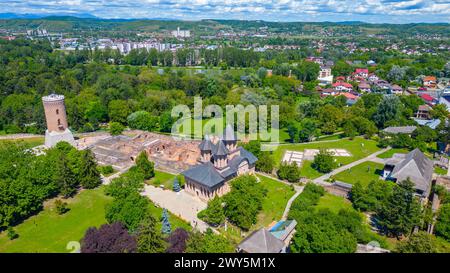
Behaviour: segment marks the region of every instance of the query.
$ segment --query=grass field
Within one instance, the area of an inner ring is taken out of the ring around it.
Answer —
[[[22,144],[27,148],[31,148],[36,146],[43,145],[45,140],[44,137],[34,137],[30,138],[26,138],[14,140],[0,140],[0,145],[1,143],[10,144]]]
[[[5,231],[0,234],[0,252],[38,253],[65,253],[71,251],[66,249],[67,242],[75,241],[79,242],[84,235],[87,228],[94,226],[98,227],[106,223],[105,214],[105,205],[111,202],[112,199],[104,194],[103,187],[91,190],[84,190],[71,199],[67,200],[70,210],[66,213],[62,215],[58,215],[55,210],[53,200],[48,202],[43,211],[36,215],[29,218],[14,228],[20,237],[12,241],[7,238]],[[189,224],[176,216],[170,213],[169,218],[173,231],[178,227],[182,227],[189,231],[191,228]],[[155,217],[159,220],[162,214],[163,209],[151,204],[150,210]],[[159,221],[156,226],[159,231],[162,227],[162,223]]]
[[[385,159],[386,158],[391,158],[394,154],[398,153],[401,154],[405,154],[409,152],[409,150],[408,149],[400,148],[393,148],[385,152],[378,155],[376,156],[379,158]]]
[[[79,241],[84,235],[87,228],[94,226],[99,226],[105,223],[105,205],[111,201],[111,198],[104,195],[102,188],[91,190],[85,190],[67,201],[69,205],[70,211],[62,215],[58,215],[54,208],[53,201],[50,201],[43,211],[36,215],[29,218],[22,223],[15,227],[15,231],[19,234],[19,238],[12,241],[8,239],[5,232],[0,233],[0,252],[69,252],[66,248],[67,243],[71,241]]]
[[[351,184],[355,184],[356,182],[360,182],[364,186],[368,186],[369,182],[380,179],[380,173],[383,168],[383,164],[379,163],[368,161],[362,163],[347,170],[341,172],[333,176],[334,180],[340,181]]]
[[[219,228],[219,231],[229,240],[234,244],[238,244],[245,236],[256,230],[267,226],[274,221],[280,221],[288,200],[293,196],[295,192],[293,188],[283,183],[267,177],[258,175],[262,184],[268,190],[267,195],[263,202],[261,211],[257,217],[257,223],[252,226],[249,231],[245,232],[239,228],[228,223],[226,232],[224,227]]]
[[[330,194],[331,193],[325,193],[325,195],[320,198],[318,204],[314,207],[317,209],[329,209],[334,212],[337,213],[342,209],[348,209],[353,210],[353,208],[351,202],[345,198]]]
[[[290,198],[295,194],[295,190],[290,186],[264,176],[258,176],[263,186],[268,190],[267,195],[263,203],[262,210],[258,216],[257,224],[255,226],[256,229],[267,226],[273,221],[277,221],[281,218],[287,203]]]
[[[434,173],[438,174],[439,175],[447,175],[447,170],[445,169],[443,169],[439,167],[435,167],[434,169]]]
[[[381,149],[377,147],[377,142],[373,140],[368,140],[361,137],[357,137],[353,140],[343,139],[335,141],[326,141],[310,143],[305,143],[281,145],[273,152],[275,163],[279,165],[286,150],[295,151],[303,151],[306,149],[318,149],[322,148],[329,149],[345,149],[352,155],[349,157],[336,157],[337,163],[345,165],[365,157]],[[319,177],[322,174],[313,169],[310,162],[304,161],[302,168],[302,176],[312,179]]]
[[[155,171],[155,177],[154,177],[146,182],[149,184],[158,187],[161,185],[164,185],[164,188],[172,190],[173,188],[173,181],[175,177],[175,175],[168,173],[156,170]]]

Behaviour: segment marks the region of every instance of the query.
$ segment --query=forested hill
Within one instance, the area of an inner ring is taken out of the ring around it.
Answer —
[[[179,27],[190,30],[197,34],[214,34],[220,30],[251,31],[257,31],[258,29],[267,27],[270,32],[278,33],[299,34],[312,34],[321,31],[331,31],[337,33],[374,34],[410,35],[423,34],[431,35],[438,34],[446,36],[450,36],[450,24],[445,23],[435,24],[401,24],[397,25],[391,24],[370,24],[362,22],[280,22],[254,21],[228,20],[213,20],[215,19],[196,21],[160,20],[139,20],[86,18],[82,18],[66,16],[50,16],[52,17],[21,19],[0,19],[0,29],[5,29],[15,31],[22,31],[39,27],[44,28],[51,32],[93,31],[93,30],[116,31],[151,32],[162,32],[175,29]]]

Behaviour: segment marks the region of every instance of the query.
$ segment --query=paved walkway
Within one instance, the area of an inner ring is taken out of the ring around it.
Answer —
[[[325,181],[328,180],[330,177],[355,166],[367,161],[372,161],[379,162],[379,158],[377,158],[377,155],[381,154],[391,149],[392,148],[388,147],[372,154],[366,157],[348,164],[340,167],[336,169],[331,172],[324,175],[313,180],[314,183],[322,184],[326,184],[329,185],[329,183]]]
[[[189,222],[193,227],[203,232],[210,226],[201,220],[197,218],[197,213],[207,207],[207,204],[193,196],[187,193],[183,190],[177,193],[170,190],[165,190],[149,185],[145,185],[144,190],[141,194],[149,198],[157,205],[168,210],[172,213],[178,216],[182,219]]]
[[[287,204],[283,213],[282,220],[286,220],[292,204],[295,199],[303,192],[304,186],[294,186],[296,193],[288,200]]]

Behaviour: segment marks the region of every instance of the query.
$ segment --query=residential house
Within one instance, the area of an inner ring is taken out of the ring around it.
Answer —
[[[391,91],[392,87],[390,83],[384,80],[377,80],[379,81],[375,81],[374,84],[378,92],[383,92],[389,93]]]
[[[368,76],[369,83],[370,82],[375,82],[379,80],[379,78],[376,74],[372,73],[371,72]]]
[[[419,97],[420,97],[424,100],[426,104],[432,106],[436,104],[436,99],[430,95],[425,93],[421,93],[420,95],[419,93]]]
[[[424,105],[420,105],[416,114],[416,118],[420,119],[424,119],[425,120],[430,119],[430,112],[432,108],[429,105],[425,104]]]
[[[319,83],[319,85],[325,86],[333,83],[333,76],[331,73],[331,67],[325,66],[321,66],[321,70],[320,70],[318,79]]]
[[[358,90],[363,93],[366,93],[371,91],[371,87],[367,82],[363,81],[358,84]]]
[[[437,81],[436,77],[432,76],[427,76],[423,78],[423,86],[427,88],[435,88],[437,83]]]
[[[354,73],[353,72],[354,77],[359,77],[363,79],[367,79],[367,78],[369,74],[369,72],[367,68],[357,68]]]
[[[400,95],[403,94],[403,88],[398,85],[395,84],[391,86],[391,93]]]
[[[414,184],[415,193],[423,199],[427,199],[429,197],[432,185],[432,175],[434,170],[433,165],[433,161],[426,157],[418,148],[405,155],[403,154],[396,154],[386,162],[383,172],[383,178],[397,182],[403,181],[409,178]]]
[[[353,90],[353,86],[349,83],[343,82],[337,82],[333,84],[333,88],[337,91],[341,91],[348,92]]]

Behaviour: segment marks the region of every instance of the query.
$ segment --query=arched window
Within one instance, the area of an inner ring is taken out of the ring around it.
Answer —
[[[59,109],[56,109],[56,114],[59,115]]]
[[[59,118],[57,121],[58,122],[58,126],[62,125],[61,124],[61,122]]]

